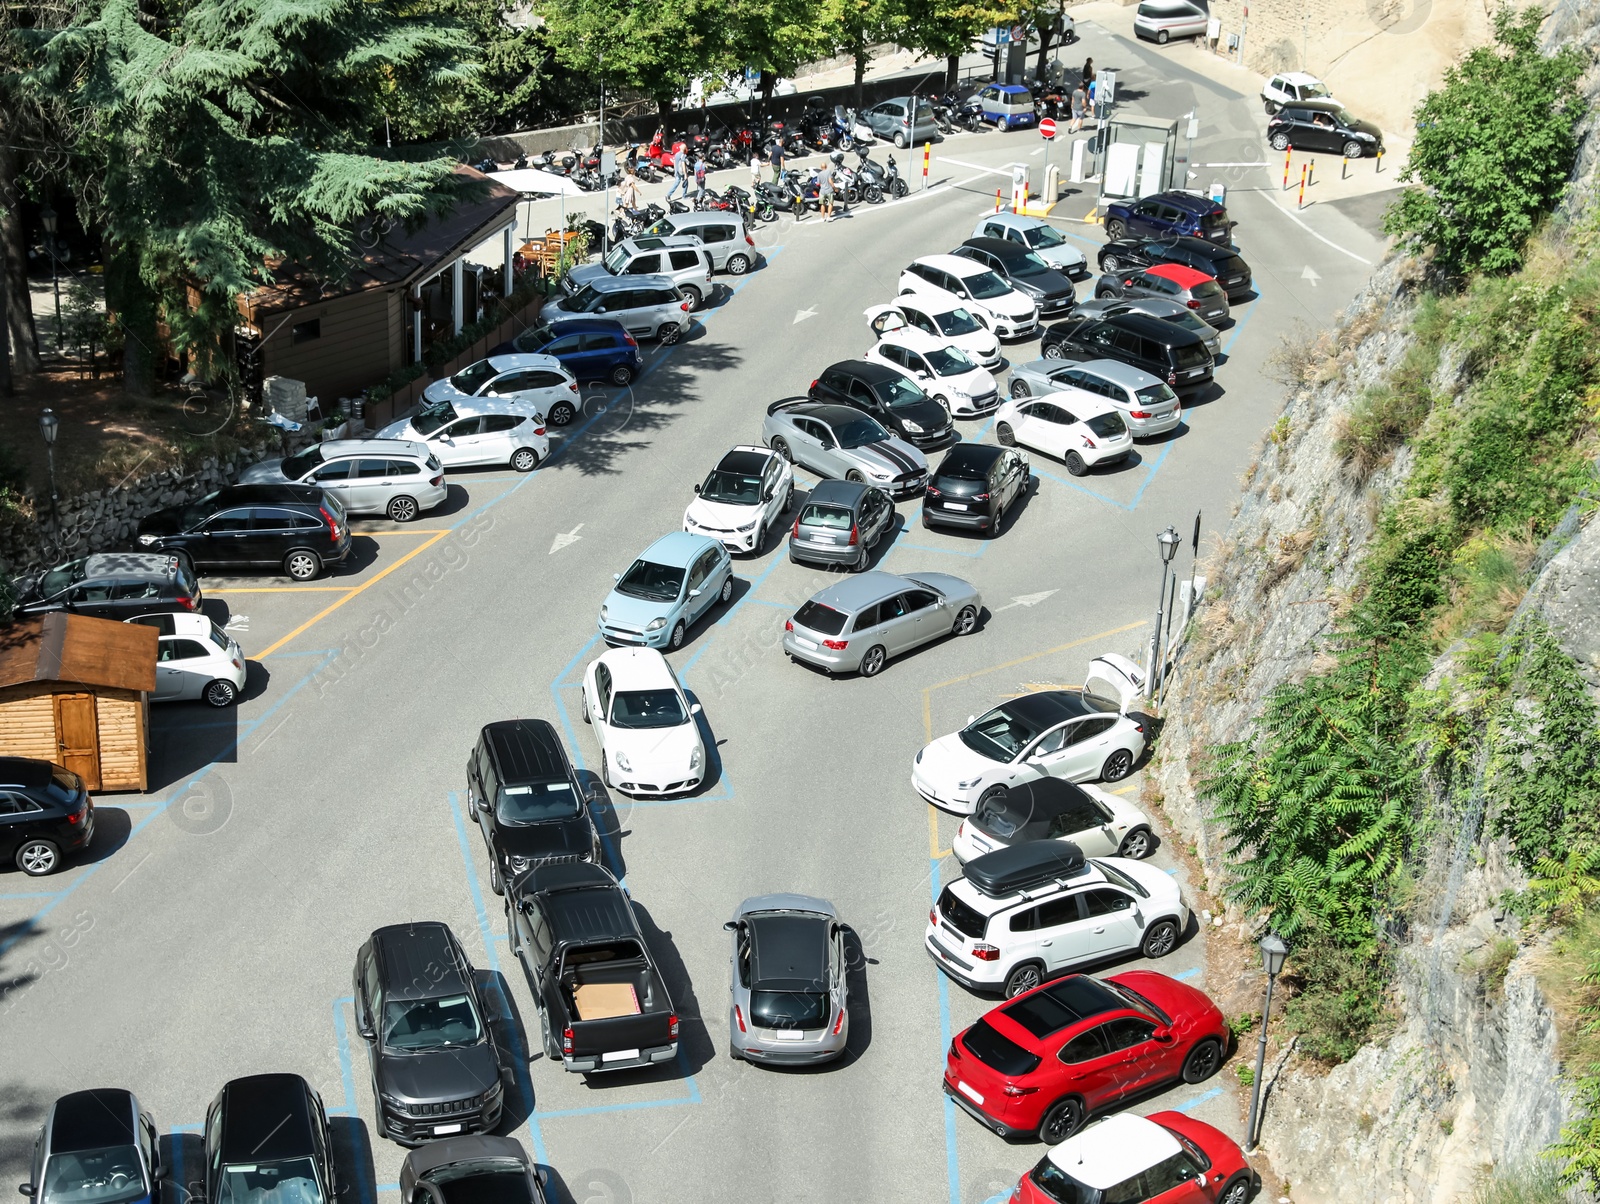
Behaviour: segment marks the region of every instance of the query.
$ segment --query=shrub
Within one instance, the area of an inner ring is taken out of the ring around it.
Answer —
[[[1351,949],[1326,933],[1313,932],[1292,949],[1284,971],[1297,990],[1285,1007],[1285,1025],[1300,1037],[1299,1048],[1313,1058],[1330,1064],[1347,1061],[1371,1038],[1388,1017],[1386,989],[1390,974],[1386,959],[1376,953]]]

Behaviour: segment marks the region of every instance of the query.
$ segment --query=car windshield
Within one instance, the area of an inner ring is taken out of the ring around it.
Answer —
[[[470,996],[463,994],[434,999],[390,1001],[385,1008],[383,1043],[389,1050],[420,1051],[477,1044],[482,1031]]]
[[[323,1196],[311,1157],[301,1157],[253,1164],[227,1165],[223,1167],[221,1188],[218,1193],[218,1204],[322,1204]]]
[[[1143,1013],[1162,1024],[1170,1024],[1170,1017],[1145,997],[1125,986],[1109,980],[1101,980],[1100,985],[1114,993],[1132,1009]]]
[[[984,1019],[980,1019],[963,1035],[962,1042],[977,1059],[1007,1077],[1018,1077],[1029,1074],[1039,1066],[1040,1058],[997,1031]]]
[[[959,375],[972,371],[978,366],[964,351],[955,347],[934,348],[926,353],[926,358],[934,373],[940,377]]]
[[[919,387],[903,377],[898,375],[879,384],[879,396],[891,410],[912,409],[917,407],[926,400],[926,395]]]
[[[463,394],[472,395],[496,374],[496,370],[488,359],[474,363],[450,378],[451,385]]]
[[[836,635],[843,631],[847,615],[842,612],[813,600],[808,600],[795,614],[793,621],[796,625],[827,635]]]
[[[296,455],[286,458],[281,462],[280,470],[289,481],[297,481],[326,461],[319,446],[314,445],[308,449]]]
[[[1224,296],[1224,289],[1214,280],[1198,281],[1189,287],[1192,295],[1198,298],[1215,298]]]
[[[627,266],[629,259],[629,251],[622,246],[618,246],[605,256],[603,263],[606,270],[613,275],[620,275]]]
[[[1176,400],[1176,394],[1166,383],[1159,383],[1154,385],[1143,387],[1136,390],[1136,398],[1140,404],[1150,406],[1168,403]]]
[[[1064,236],[1054,228],[1049,226],[1036,226],[1023,231],[1027,245],[1033,248],[1051,248],[1064,245],[1066,241]]]
[[[577,817],[580,810],[580,801],[570,782],[564,780],[504,787],[500,789],[495,805],[496,818],[503,824],[517,826]]]
[[[654,601],[672,601],[678,599],[685,576],[685,568],[663,565],[641,559],[636,561],[623,575],[617,585],[617,591],[627,596]]]
[[[760,498],[760,478],[756,476],[717,470],[713,470],[708,476],[700,491],[700,496],[703,500],[724,504],[749,506],[757,504]]]
[[[833,504],[809,503],[802,512],[799,521],[802,526],[815,526],[833,530],[848,531],[854,523],[854,516],[849,508]]]
[[[1011,275],[1018,277],[1029,277],[1036,276],[1051,270],[1050,265],[1036,254],[1029,252],[1021,256],[1014,257],[1010,266]]]
[[[1113,439],[1122,436],[1128,430],[1120,414],[1115,412],[1107,412],[1087,418],[1085,423],[1094,434],[1106,439]]]
[[[453,406],[447,400],[427,405],[412,419],[411,426],[419,435],[427,436],[449,423],[455,421],[458,416]]]
[[[52,597],[84,578],[85,561],[80,559],[46,572],[40,580],[38,588],[41,597]]]
[[[571,313],[588,313],[603,305],[605,296],[591,285],[581,289],[566,301],[561,303],[561,308]]]
[[[1032,1182],[1044,1196],[1058,1204],[1098,1204],[1101,1198],[1100,1192],[1076,1179],[1054,1164],[1047,1156],[1028,1174]]]
[[[1209,362],[1209,354],[1203,344],[1197,344],[1176,348],[1176,367],[1184,369],[1199,367],[1203,366]]]
[[[41,1198],[54,1204],[127,1204],[148,1194],[138,1148],[128,1145],[60,1153],[52,1156],[47,1164]]]
[[[1347,110],[1340,108],[1334,114],[1335,118],[1340,125],[1346,127],[1353,127],[1356,123],[1357,119]]]
[[[688,718],[678,693],[670,688],[619,692],[614,698],[610,722],[615,727],[630,729],[649,729],[682,726]]]
[[[980,755],[996,761],[1010,762],[1040,734],[1040,729],[1010,713],[1002,706],[990,711],[961,730],[960,738],[967,747]]]
[[[426,1177],[438,1188],[446,1204],[532,1204],[534,1198],[529,1189],[527,1171],[521,1163],[511,1159],[476,1159],[463,1162],[456,1162],[428,1172]]]
[[[1122,871],[1099,859],[1094,859],[1093,864],[1103,872],[1108,880],[1133,891],[1143,898],[1149,898],[1148,892],[1134,879]]]
[[[948,337],[957,337],[982,331],[984,327],[964,308],[957,308],[934,317],[934,321],[944,335]]]
[[[826,1027],[829,1016],[829,997],[821,992],[754,990],[751,997],[751,1015],[753,1023],[759,1027],[785,1029],[813,1029]]]
[[[1013,290],[993,271],[984,271],[965,278],[965,284],[973,297],[982,300],[994,299],[1005,295]]]
[[[879,423],[869,417],[862,416],[845,420],[833,427],[833,433],[842,449],[854,449],[887,439],[890,435]]]

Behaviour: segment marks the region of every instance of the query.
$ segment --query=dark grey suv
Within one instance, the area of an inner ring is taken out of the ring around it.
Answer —
[[[16,579],[12,584],[17,599],[15,614],[19,618],[58,611],[119,621],[147,614],[178,611],[199,611],[203,597],[192,569],[176,555],[126,552],[95,554]]]
[[[1041,319],[1059,317],[1071,311],[1076,303],[1074,285],[1069,278],[1027,247],[1003,238],[974,237],[955,248],[951,254],[980,263],[991,269],[1015,289],[1036,302]]]
[[[788,550],[791,562],[864,570],[870,562],[871,551],[894,526],[895,511],[888,494],[882,490],[861,482],[825,480],[814,486],[800,510],[789,539]]]
[[[504,894],[505,882],[539,862],[558,860],[600,861],[599,835],[584,793],[556,732],[548,721],[519,719],[494,722],[484,726],[467,766],[468,804],[481,829],[491,857],[491,886],[496,894]]]
[[[402,1145],[413,1146],[437,1136],[492,1131],[499,1121],[503,1103],[501,1063],[470,962],[452,931],[440,922],[416,922],[377,929],[358,952],[354,972],[354,1004],[358,1030],[368,1043],[378,1126],[384,1135]]]

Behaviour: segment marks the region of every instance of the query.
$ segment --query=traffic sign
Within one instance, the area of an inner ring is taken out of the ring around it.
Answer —
[[[1023,25],[1019,24],[1012,26],[1010,30],[1010,38],[1012,42],[1022,42],[1026,36],[1026,31]]]
[[[1054,119],[1047,117],[1040,120],[1038,127],[1042,137],[1046,139],[1053,139],[1056,132],[1056,123]]]

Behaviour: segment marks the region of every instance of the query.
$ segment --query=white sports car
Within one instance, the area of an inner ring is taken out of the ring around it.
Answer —
[[[719,540],[730,552],[758,552],[768,532],[778,525],[793,501],[793,472],[789,463],[767,447],[740,445],[727,452],[701,485],[695,486],[696,497],[684,512],[683,531]]]
[[[604,653],[586,669],[582,685],[582,718],[592,725],[601,748],[602,780],[607,786],[629,795],[671,795],[695,790],[705,778],[706,754],[696,718],[702,712],[699,703],[690,704],[670,664],[660,652],[649,648],[619,648]]]

